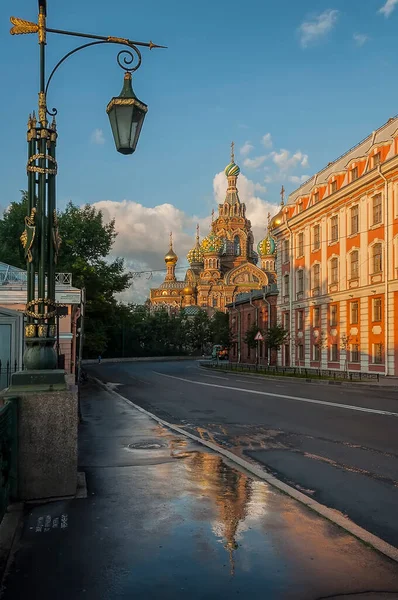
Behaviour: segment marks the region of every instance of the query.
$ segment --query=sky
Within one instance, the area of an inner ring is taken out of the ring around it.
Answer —
[[[208,232],[210,212],[224,196],[227,183],[222,170],[229,161],[231,140],[235,141],[235,158],[242,171],[237,184],[258,242],[263,235],[268,213],[277,211],[282,183],[288,193],[398,113],[398,57],[397,48],[398,0],[251,0],[241,1],[203,0],[198,4],[183,0],[148,0],[144,4],[125,0],[48,0],[48,27],[122,37],[165,45],[169,48],[142,52],[142,67],[132,76],[135,93],[149,108],[136,152],[128,157],[116,153],[105,109],[109,99],[121,91],[123,75],[115,60],[119,47],[115,45],[94,46],[69,58],[55,75],[49,90],[48,105],[58,109],[58,208],[63,209],[69,200],[79,205],[90,203],[102,209],[107,219],[115,218],[118,235],[114,254],[125,257],[127,266],[135,271],[163,269],[169,230],[173,231],[180,267],[186,265],[185,254],[193,242],[196,222],[200,223],[202,236]],[[1,182],[0,207],[4,208],[26,188],[26,121],[37,100],[38,72],[38,45],[34,35],[9,36],[10,15],[36,21],[37,0],[14,0],[0,5],[0,57],[4,88],[0,98],[4,142],[0,148]],[[79,44],[81,40],[48,33],[47,64],[49,71],[64,54]],[[150,285],[157,285],[164,275],[154,272],[152,279],[137,277],[124,299],[144,300]]]

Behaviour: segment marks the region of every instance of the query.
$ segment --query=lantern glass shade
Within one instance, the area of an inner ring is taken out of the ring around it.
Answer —
[[[131,154],[135,151],[148,107],[138,99],[133,92],[130,73],[126,73],[123,88],[120,96],[112,98],[108,105],[107,110],[117,151],[125,155]]]

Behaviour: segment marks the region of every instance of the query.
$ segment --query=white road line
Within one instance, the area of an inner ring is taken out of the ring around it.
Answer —
[[[243,383],[247,384],[248,383],[247,380],[241,380],[237,379],[234,381]],[[263,382],[258,381],[254,381],[250,383],[255,384],[259,385]]]
[[[229,379],[225,377],[221,377],[212,375],[202,374],[202,376],[207,377],[215,378],[217,379],[229,381]]]
[[[368,408],[342,404],[306,398],[274,393],[229,386],[198,381],[187,379],[153,371],[156,374],[165,377],[186,382],[193,384],[224,389],[229,390],[273,397],[280,398],[333,407],[374,414],[389,416],[398,417],[398,413]]]

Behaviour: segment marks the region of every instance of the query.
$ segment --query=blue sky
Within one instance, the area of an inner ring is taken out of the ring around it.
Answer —
[[[242,169],[240,184],[244,198],[252,208],[252,220],[263,221],[270,205],[277,203],[282,182],[288,192],[296,188],[299,180],[323,167],[398,112],[397,46],[398,0],[253,0],[239,1],[204,0],[196,4],[181,0],[149,0],[144,3],[116,0],[112,3],[101,0],[48,0],[48,26],[155,42],[169,46],[167,50],[143,51],[143,65],[133,78],[136,95],[150,106],[136,153],[128,158],[115,152],[105,108],[110,98],[121,90],[122,73],[115,61],[117,46],[98,46],[71,57],[54,77],[47,102],[58,109],[59,145],[58,205],[62,208],[69,199],[77,203],[99,203],[131,226],[121,230],[120,250],[138,222],[139,253],[133,243],[126,250],[127,259],[156,268],[159,263],[156,244],[145,249],[146,229],[164,218],[166,227],[155,231],[157,241],[175,219],[177,236],[184,252],[197,216],[204,224],[216,197],[223,193],[223,179],[218,175],[228,161],[230,140],[236,142],[236,158]],[[11,3],[1,3],[1,61],[4,88],[0,100],[3,119],[3,142],[0,152],[2,170],[0,206],[18,198],[20,189],[26,188],[26,120],[37,99],[38,47],[34,35],[9,36],[9,14],[32,20],[36,20],[36,0],[15,0]],[[49,67],[80,41],[49,34],[47,52]],[[154,255],[146,261],[146,250]]]

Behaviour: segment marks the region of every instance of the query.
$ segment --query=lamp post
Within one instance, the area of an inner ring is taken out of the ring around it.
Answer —
[[[57,359],[55,349],[57,304],[55,294],[55,271],[61,240],[58,230],[56,203],[56,183],[57,167],[56,156],[57,130],[55,117],[57,113],[56,109],[49,110],[47,103],[48,88],[56,71],[70,56],[83,49],[100,44],[118,44],[128,47],[117,54],[117,62],[125,72],[123,89],[120,95],[111,99],[107,108],[116,148],[121,154],[128,155],[135,151],[148,106],[137,98],[133,91],[131,74],[141,66],[141,54],[138,47],[165,48],[152,43],[138,42],[123,38],[101,36],[55,29],[47,27],[47,0],[38,0],[38,22],[34,23],[11,16],[12,27],[10,33],[14,35],[37,33],[40,52],[40,65],[38,114],[29,115],[27,136],[28,146],[28,210],[25,219],[25,229],[21,237],[27,263],[27,293],[25,337],[26,345],[24,356],[24,364],[27,371],[23,375],[24,384],[41,382],[53,385],[63,385],[64,371],[56,371]],[[91,41],[68,52],[56,65],[46,81],[46,46],[48,33],[89,39]]]

